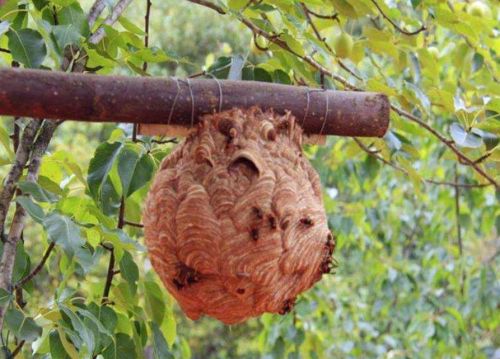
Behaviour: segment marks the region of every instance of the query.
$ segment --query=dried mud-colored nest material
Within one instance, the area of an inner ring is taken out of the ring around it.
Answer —
[[[309,288],[330,270],[335,241],[327,226],[318,175],[301,152],[302,131],[291,114],[280,116],[254,108],[247,110],[233,110],[203,117],[196,133],[191,135],[163,161],[148,195],[144,215],[145,236],[152,264],[167,288],[192,320],[206,314],[228,324],[237,323],[266,312],[285,314],[292,309],[297,295]]]

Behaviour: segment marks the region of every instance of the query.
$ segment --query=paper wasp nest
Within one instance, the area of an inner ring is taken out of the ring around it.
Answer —
[[[163,161],[148,195],[144,214],[145,236],[152,264],[167,288],[191,319],[196,319],[205,314],[216,318],[227,324],[236,323],[266,312],[285,314],[292,309],[297,295],[311,287],[324,273],[329,272],[335,241],[327,226],[327,221],[322,202],[319,176],[301,152],[302,130],[291,115],[280,116],[253,108],[249,110],[233,110],[203,117],[196,133],[191,135]]]

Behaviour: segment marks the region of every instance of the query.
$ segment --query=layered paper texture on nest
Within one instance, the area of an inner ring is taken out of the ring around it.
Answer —
[[[327,220],[323,206],[319,177],[302,152],[302,130],[290,113],[283,116],[253,108],[249,110],[233,110],[203,117],[196,132],[189,135],[162,163],[149,192],[143,217],[146,241],[152,264],[168,290],[177,300],[186,314],[194,320],[205,314],[228,324],[237,323],[266,312],[285,314],[291,310],[298,294],[310,288],[325,273],[329,272],[335,241],[327,226]]]

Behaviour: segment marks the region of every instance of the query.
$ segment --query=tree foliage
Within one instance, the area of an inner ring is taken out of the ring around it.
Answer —
[[[495,1],[421,0],[394,1],[374,0],[287,0],[167,1],[157,2],[50,0],[6,0],[0,7],[0,65],[105,74],[150,75],[187,75],[275,82],[343,90],[365,90],[386,93],[392,102],[391,127],[384,139],[329,138],[325,146],[309,146],[304,149],[321,177],[330,227],[338,239],[336,274],[324,279],[299,299],[295,310],[284,317],[269,315],[229,328],[207,318],[194,323],[185,318],[152,271],[142,244],[141,209],[153,172],[177,140],[137,136],[130,126],[88,125],[3,117],[0,121],[0,172],[3,179],[0,201],[7,198],[8,211],[0,245],[0,253],[14,253],[12,276],[0,292],[3,325],[0,344],[4,357],[67,358],[260,358],[488,358],[500,350],[499,282],[497,278],[500,224],[498,183],[500,166],[499,7]]]

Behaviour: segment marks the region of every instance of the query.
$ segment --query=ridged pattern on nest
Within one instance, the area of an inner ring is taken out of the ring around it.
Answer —
[[[254,108],[245,111],[234,110],[203,117],[196,133],[190,136],[163,161],[150,190],[144,212],[145,237],[152,264],[167,288],[190,318],[196,319],[205,314],[229,324],[236,323],[265,312],[286,314],[293,306],[297,295],[310,287],[329,271],[335,241],[328,229],[322,202],[319,176],[301,152],[302,130],[291,115],[280,116]]]

